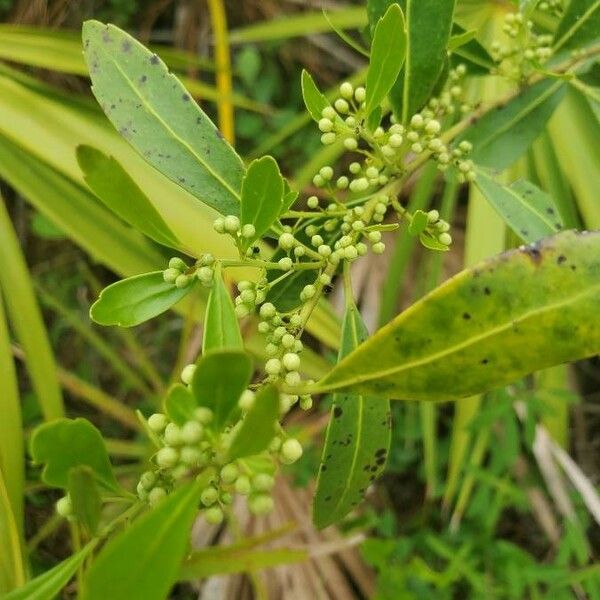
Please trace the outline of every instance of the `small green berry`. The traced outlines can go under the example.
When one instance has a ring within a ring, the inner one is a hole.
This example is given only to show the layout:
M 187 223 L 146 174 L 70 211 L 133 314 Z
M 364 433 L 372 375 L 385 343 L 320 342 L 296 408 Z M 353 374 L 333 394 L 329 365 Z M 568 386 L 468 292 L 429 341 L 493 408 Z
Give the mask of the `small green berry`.
M 209 506 L 213 504 L 217 501 L 218 497 L 218 492 L 216 488 L 212 486 L 210 486 L 203 490 L 200 497 L 201 503 L 205 506 Z
M 225 222 L 223 218 L 219 217 L 214 221 L 213 226 L 214 230 L 218 233 L 222 233 L 221 234 L 225 232 Z
M 265 372 L 270 375 L 276 375 L 280 373 L 282 367 L 281 363 L 279 359 L 274 358 L 268 360 L 265 365 Z
M 151 506 L 155 506 L 163 499 L 167 496 L 166 490 L 161 487 L 155 487 L 149 492 L 148 497 L 148 501 Z
M 231 484 L 237 479 L 239 472 L 237 466 L 233 463 L 229 463 L 222 468 L 220 472 L 220 477 L 222 482 L 226 484 Z
M 221 523 L 224 518 L 224 514 L 221 508 L 217 506 L 206 509 L 204 512 L 204 517 L 207 523 L 213 525 L 217 525 Z
M 251 224 L 245 224 L 242 226 L 241 233 L 242 237 L 249 239 L 255 237 L 256 233 L 255 225 Z
M 168 446 L 174 446 L 181 445 L 183 442 L 181 435 L 181 429 L 174 423 L 169 423 L 166 427 L 164 434 L 164 438 L 165 442 Z
M 252 479 L 252 486 L 253 490 L 260 492 L 268 492 L 274 487 L 275 483 L 275 479 L 270 475 L 266 473 L 257 473 Z
M 278 262 L 278 263 L 282 270 L 287 271 L 288 271 L 292 268 L 293 264 L 293 262 L 291 258 L 287 257 L 282 257 Z
M 354 92 L 353 87 L 351 83 L 346 81 L 341 84 L 339 89 L 340 91 L 341 96 L 347 100 L 351 99 L 353 95 Z
M 179 270 L 173 268 L 169 268 L 163 271 L 163 280 L 167 283 L 174 283 L 176 280 L 181 274 Z
M 188 286 L 190 282 L 190 278 L 188 275 L 182 274 L 176 278 L 175 283 L 176 287 L 182 289 L 180 288 L 184 288 Z
M 258 494 L 249 498 L 249 508 L 252 514 L 260 516 L 270 513 L 274 507 L 274 502 L 271 496 L 263 494 Z
M 206 407 L 199 407 L 194 410 L 194 419 L 200 423 L 204 425 L 209 424 L 213 418 L 213 414 L 212 410 Z
M 179 453 L 174 448 L 168 447 L 162 447 L 156 454 L 156 462 L 159 467 L 165 469 L 172 468 L 178 461 L 179 457 Z
M 247 412 L 254 406 L 255 398 L 255 394 L 252 390 L 246 389 L 242 393 L 238 401 L 238 406 L 242 411 Z
M 181 450 L 180 458 L 182 463 L 191 467 L 199 465 L 202 461 L 203 455 L 201 451 L 197 447 L 191 446 L 184 446 Z
M 181 377 L 182 381 L 186 384 L 191 384 L 193 377 L 197 367 L 195 364 L 187 364 L 183 369 L 181 373 Z
M 374 244 L 373 243 L 372 250 L 374 254 L 382 255 L 385 251 L 385 244 L 382 242 L 378 242 Z
M 224 229 L 229 233 L 237 233 L 240 228 L 240 222 L 238 217 L 234 215 L 227 215 L 224 220 Z
M 147 422 L 150 429 L 155 433 L 162 433 L 167 425 L 168 421 L 167 417 L 161 413 L 155 413 L 149 417 Z
M 241 474 L 236 480 L 234 486 L 236 492 L 242 495 L 246 495 L 250 493 L 251 489 L 250 481 L 247 476 Z
M 67 495 L 61 498 L 56 502 L 55 507 L 56 511 L 61 517 L 66 518 L 72 517 L 73 513 L 73 509 L 72 504 L 70 497 Z
M 287 464 L 291 464 L 295 462 L 302 456 L 303 452 L 302 446 L 297 440 L 293 438 L 288 438 L 282 445 L 280 451 L 280 458 L 283 463 Z
M 187 421 L 181 428 L 180 436 L 184 444 L 195 444 L 201 440 L 203 436 L 204 431 L 202 425 L 196 421 Z

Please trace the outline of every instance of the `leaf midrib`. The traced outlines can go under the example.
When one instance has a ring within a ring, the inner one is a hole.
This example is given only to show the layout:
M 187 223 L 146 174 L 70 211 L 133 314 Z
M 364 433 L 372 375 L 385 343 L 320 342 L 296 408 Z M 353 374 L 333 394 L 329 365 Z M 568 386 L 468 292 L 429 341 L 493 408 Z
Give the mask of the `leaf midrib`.
M 554 47 L 555 52 L 560 49 L 569 38 L 573 37 L 576 31 L 582 27 L 586 23 L 588 19 L 594 11 L 600 8 L 600 0 L 597 0 L 580 18 L 576 20 L 572 27 L 565 32 L 560 40 L 558 40 Z
M 600 282 L 575 295 L 563 301 L 547 305 L 542 309 L 525 312 L 519 317 L 489 330 L 482 334 L 467 338 L 465 341 L 423 358 L 414 360 L 400 366 L 381 371 L 372 371 L 364 376 L 334 382 L 332 386 L 327 386 L 327 379 L 323 380 L 324 385 L 317 385 L 314 391 L 316 393 L 327 390 L 339 389 L 349 384 L 369 381 L 375 378 L 383 378 L 434 362 L 447 356 L 471 346 L 478 342 L 492 337 L 514 326 L 514 324 L 521 323 L 533 317 L 559 309 L 564 306 L 570 305 L 587 296 L 592 295 L 600 289 Z M 371 338 L 373 345 L 377 340 L 377 334 Z
M 211 175 L 239 201 L 241 195 L 233 189 L 218 173 L 214 171 L 210 164 L 205 161 L 194 149 L 189 143 L 176 134 L 168 124 L 163 120 L 142 95 L 138 91 L 126 73 L 121 67 L 119 63 L 107 52 L 99 45 L 97 50 L 102 52 L 104 56 L 108 58 L 114 65 L 136 97 L 141 101 L 142 106 L 147 113 L 155 117 L 168 133 L 170 133 L 176 141 L 186 149 L 206 170 Z M 204 114 L 202 118 L 209 119 Z M 167 71 L 168 75 L 174 76 Z

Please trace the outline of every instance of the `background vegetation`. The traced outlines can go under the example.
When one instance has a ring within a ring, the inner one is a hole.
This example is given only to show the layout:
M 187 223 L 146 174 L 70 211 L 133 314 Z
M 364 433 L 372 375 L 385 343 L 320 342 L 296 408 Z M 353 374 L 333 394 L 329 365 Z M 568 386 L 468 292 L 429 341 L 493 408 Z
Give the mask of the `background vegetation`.
M 173 193 L 116 133 L 90 96 L 79 33 L 82 21 L 92 17 L 115 23 L 157 49 L 245 159 L 271 152 L 296 186 L 310 193 L 314 171 L 343 154 L 340 145 L 323 148 L 301 101 L 301 68 L 309 68 L 323 89 L 334 89 L 341 80 L 364 81 L 366 59 L 331 30 L 338 27 L 359 43 L 367 18 L 363 2 L 175 0 L 133 1 L 1 0 L 0 37 L 0 257 L 0 593 L 22 583 L 26 567 L 11 552 L 8 505 L 25 525 L 26 554 L 32 574 L 41 573 L 71 553 L 70 530 L 52 513 L 57 494 L 45 488 L 24 452 L 29 431 L 41 421 L 65 414 L 90 418 L 109 439 L 109 451 L 121 477 L 135 481 L 149 450 L 142 442 L 134 409 L 152 412 L 166 386 L 196 353 L 202 339 L 201 300 L 134 330 L 96 328 L 88 319 L 88 308 L 102 287 L 119 277 L 163 268 L 168 257 L 161 248 L 126 225 L 97 201 L 84 183 L 75 158 L 75 146 L 86 142 L 114 155 L 150 189 L 168 215 Z M 311 413 L 290 416 L 301 440 L 315 445 L 276 490 L 280 510 L 267 521 L 251 518 L 240 509 L 237 532 L 198 525 L 194 542 L 224 546 L 246 536 L 265 549 L 243 556 L 230 552 L 232 578 L 179 587 L 173 597 L 185 598 L 217 588 L 218 597 L 445 598 L 600 598 L 600 499 L 598 495 L 600 424 L 600 365 L 596 359 L 544 371 L 520 385 L 452 405 L 394 404 L 394 438 L 386 475 L 369 494 L 370 503 L 333 531 L 315 532 L 310 525 L 308 498 L 327 416 L 327 398 Z M 460 268 L 518 243 L 476 189 L 444 183 L 435 168 L 424 170 L 410 183 L 404 199 L 413 210 L 436 208 L 453 225 L 454 249 L 444 255 L 422 252 L 414 238 L 393 232 L 386 239 L 385 269 L 364 259 L 352 275 L 365 320 L 371 331 Z M 593 69 L 579 87 L 571 85 L 543 132 L 523 158 L 505 170 L 506 182 L 524 175 L 552 194 L 568 227 L 600 229 L 600 204 L 596 193 L 600 174 L 598 75 Z M 503 35 L 504 15 L 517 7 L 511 0 L 459 0 L 455 20 L 489 50 Z M 311 323 L 313 358 L 304 360 L 311 375 L 320 374 L 338 346 L 340 297 L 335 293 Z M 192 205 L 178 215 L 176 235 L 191 247 L 226 255 L 231 249 L 210 229 L 214 214 L 208 209 Z M 493 62 L 485 55 L 469 65 L 468 88 L 473 97 L 495 98 L 511 85 L 488 72 Z M 558 3 L 548 2 L 550 9 L 533 14 L 538 27 L 552 33 L 559 21 Z M 219 570 L 207 561 L 207 578 Z

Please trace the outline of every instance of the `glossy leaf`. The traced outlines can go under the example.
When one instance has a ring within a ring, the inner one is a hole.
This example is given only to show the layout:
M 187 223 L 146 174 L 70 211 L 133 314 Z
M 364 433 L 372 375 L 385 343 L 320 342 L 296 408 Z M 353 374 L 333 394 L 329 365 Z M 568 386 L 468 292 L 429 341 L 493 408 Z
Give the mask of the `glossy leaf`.
M 509 166 L 525 152 L 542 130 L 563 96 L 565 88 L 563 81 L 545 80 L 527 89 L 503 106 L 486 114 L 457 138 L 456 144 L 463 140 L 468 140 L 473 144 L 472 159 L 476 164 L 500 170 Z
M 458 274 L 398 316 L 347 357 L 317 384 L 316 389 L 321 392 L 341 389 L 406 400 L 454 400 L 500 387 L 534 371 L 565 362 L 584 358 L 600 352 L 600 328 L 596 316 L 600 293 L 600 270 L 597 265 L 600 252 L 600 233 L 580 234 L 568 231 L 492 258 Z
M 187 287 L 179 288 L 172 283 L 164 282 L 162 270 L 157 272 L 142 274 L 119 281 L 105 288 L 100 294 L 98 299 L 92 306 L 90 310 L 90 316 L 97 323 L 104 325 L 117 325 L 123 327 L 130 327 L 138 325 L 166 311 L 191 292 L 194 287 L 195 281 L 190 282 Z
M 16 339 L 25 352 L 27 369 L 38 402 L 44 418 L 48 420 L 62 416 L 64 412 L 62 395 L 56 373 L 56 365 L 42 315 L 36 299 L 26 262 L 17 236 L 1 196 L 0 197 L 0 255 L 2 259 L 2 269 L 0 269 L 0 291 L 3 295 L 6 305 L 6 311 Z
M 24 562 L 22 554 L 22 536 L 21 532 L 22 522 L 18 522 L 14 510 L 6 483 L 4 473 L 5 467 L 0 466 L 0 594 L 4 599 L 6 593 L 18 586 L 23 585 L 26 579 Z M 22 509 L 18 505 L 16 509 Z
M 355 508 L 362 499 L 368 487 L 383 472 L 389 449 L 391 434 L 391 416 L 389 402 L 380 398 L 347 393 L 333 395 L 333 403 L 319 470 L 313 508 L 313 519 L 317 527 L 322 528 L 338 521 Z M 355 304 L 347 306 L 343 324 L 341 346 L 338 361 L 354 351 L 369 335 Z
M 475 184 L 484 196 L 492 205 L 516 234 L 526 242 L 534 242 L 542 238 L 553 234 L 562 229 L 562 222 L 557 210 L 549 196 L 530 182 L 522 180 L 515 182 L 509 186 L 503 186 L 486 173 L 478 171 Z
M 369 28 L 369 32 L 372 39 L 377 24 L 391 5 L 394 4 L 401 4 L 396 0 L 367 0 L 367 8 L 366 6 Z
M 164 401 L 164 409 L 169 419 L 178 425 L 182 425 L 186 422 L 194 418 L 194 410 L 198 405 L 194 396 L 187 386 L 177 383 L 170 388 Z
M 181 562 L 188 549 L 191 526 L 198 513 L 199 496 L 208 483 L 208 474 L 204 473 L 195 481 L 182 486 L 106 544 L 94 562 L 84 581 L 81 596 L 83 600 L 162 600 L 167 597 L 171 586 L 175 583 Z
M 95 479 L 94 472 L 89 466 L 81 465 L 70 469 L 68 475 L 68 492 L 73 508 L 73 512 L 79 523 L 83 525 L 92 536 L 96 533 L 100 518 L 102 506 L 100 494 Z
M 487 51 L 477 39 L 475 39 L 473 30 L 468 31 L 453 23 L 452 36 L 449 41 L 448 49 L 451 54 L 451 62 L 453 66 L 461 63 L 465 63 L 468 69 L 469 75 L 482 74 L 486 74 L 495 66 L 493 60 Z
M 183 188 L 222 214 L 239 214 L 239 196 L 244 169 L 242 161 L 175 76 L 170 73 L 162 61 L 125 32 L 112 25 L 105 25 L 97 21 L 86 21 L 83 26 L 84 54 L 93 84 L 92 89 L 99 103 L 117 130 L 150 164 Z
M 419 209 L 414 213 L 411 221 L 408 228 L 409 233 L 414 236 L 419 235 L 424 232 L 427 226 L 428 222 L 428 215 L 423 211 Z
M 230 348 L 236 348 L 243 349 L 243 341 L 233 303 L 223 280 L 220 269 L 216 269 L 214 278 L 206 309 L 203 339 L 203 352 L 205 353 L 211 350 Z
M 275 159 L 269 156 L 265 156 L 252 162 L 249 166 L 242 182 L 241 203 L 241 225 L 252 224 L 256 230 L 254 236 L 247 238 L 243 238 L 242 246 L 245 250 L 255 241 L 263 236 L 275 222 L 281 212 L 284 190 L 284 182 Z
M 103 203 L 126 222 L 160 244 L 181 250 L 181 244 L 158 212 L 147 197 L 131 177 L 114 157 L 110 157 L 93 147 L 84 145 L 77 148 L 77 159 L 87 184 Z
M 311 117 L 318 122 L 322 117 L 322 110 L 331 105 L 323 94 L 319 90 L 310 74 L 304 68 L 301 77 L 302 96 L 307 110 Z
M 57 597 L 72 578 L 98 542 L 94 540 L 77 552 L 54 567 L 35 578 L 29 581 L 23 586 L 18 588 L 3 596 L 3 600 L 50 600 Z
M 276 427 L 279 417 L 279 394 L 275 386 L 269 385 L 260 389 L 256 395 L 254 403 L 252 407 L 245 416 L 241 426 L 231 443 L 229 451 L 229 459 L 233 460 L 260 453 L 268 447 L 276 432 Z
M 36 463 L 45 464 L 41 476 L 42 481 L 51 486 L 67 489 L 69 484 L 69 472 L 72 468 L 80 466 L 87 466 L 93 471 L 98 481 L 106 490 L 119 491 L 120 487 L 115 478 L 102 435 L 89 421 L 83 418 L 72 419 L 58 419 L 40 426 L 33 433 L 30 444 L 31 456 Z
M 299 307 L 302 303 L 299 296 L 303 288 L 307 285 L 315 283 L 316 275 L 314 271 L 310 270 L 300 270 L 291 274 L 284 279 L 270 287 L 265 300 L 272 303 L 281 312 L 289 312 Z M 270 270 L 267 274 L 268 281 L 272 281 L 282 274 L 276 270 Z
M 391 93 L 390 98 L 395 113 L 405 122 L 427 102 L 443 69 L 447 56 L 447 47 L 451 31 L 455 0 L 406 0 L 405 16 L 407 31 L 407 41 L 405 65 L 403 76 L 399 78 Z
M 366 89 L 365 111 L 368 116 L 384 99 L 390 91 L 396 80 L 404 62 L 406 51 L 406 34 L 404 16 L 399 4 L 393 4 L 378 22 L 375 28 L 371 48 L 370 62 L 366 79 Z
M 216 427 L 222 427 L 230 414 L 236 407 L 241 394 L 247 387 L 250 382 L 252 374 L 252 362 L 249 356 L 243 351 L 229 350 L 216 350 L 202 356 L 197 363 L 197 367 L 192 380 L 192 389 L 199 405 L 212 409 L 214 413 L 214 418 L 213 422 Z
M 571 50 L 587 46 L 590 42 L 597 41 L 600 30 L 600 0 L 570 0 L 556 31 L 554 38 L 554 52 Z

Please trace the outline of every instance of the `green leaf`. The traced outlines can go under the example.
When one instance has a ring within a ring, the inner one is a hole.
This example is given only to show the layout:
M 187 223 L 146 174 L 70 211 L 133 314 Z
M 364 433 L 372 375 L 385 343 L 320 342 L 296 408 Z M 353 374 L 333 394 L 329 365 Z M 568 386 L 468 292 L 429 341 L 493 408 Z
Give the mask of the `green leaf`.
M 284 191 L 284 182 L 276 161 L 270 155 L 255 160 L 250 164 L 242 182 L 241 203 L 241 225 L 252 224 L 255 229 L 255 235 L 249 238 L 243 238 L 242 248 L 246 249 L 256 240 L 261 238 L 275 222 L 281 211 Z
M 223 280 L 220 268 L 217 268 L 214 276 L 213 285 L 210 292 L 207 305 L 204 324 L 203 347 L 203 353 L 213 350 L 227 348 L 236 348 L 243 349 L 243 341 L 233 303 Z
M 123 327 L 129 327 L 138 325 L 162 313 L 170 308 L 191 292 L 195 285 L 195 280 L 183 288 L 179 288 L 172 283 L 164 282 L 162 270 L 157 272 L 142 274 L 119 281 L 105 288 L 90 309 L 90 316 L 97 323 L 104 325 L 117 325 Z
M 83 26 L 84 55 L 89 69 L 95 96 L 116 129 L 152 166 L 193 195 L 222 214 L 239 214 L 239 195 L 244 168 L 240 158 L 174 75 L 170 73 L 162 61 L 125 32 L 112 25 L 105 25 L 97 21 L 86 21 Z
M 349 394 L 334 394 L 332 407 L 318 475 L 316 491 L 313 504 L 313 519 L 316 526 L 322 528 L 341 520 L 361 501 L 368 487 L 383 471 L 389 449 L 391 434 L 391 416 L 389 402 L 376 397 Z M 356 349 L 369 336 L 356 305 L 348 304 L 343 323 L 339 361 Z
M 4 594 L 18 586 L 23 585 L 26 579 L 22 550 L 22 519 L 18 522 L 14 509 L 22 510 L 21 506 L 14 507 L 8 486 L 6 484 L 4 472 L 5 468 L 0 464 L 0 594 L 4 598 Z
M 421 243 L 425 248 L 436 251 L 448 251 L 450 247 L 440 242 L 430 234 L 426 232 L 424 232 L 419 235 L 419 239 Z
M 201 493 L 208 483 L 210 473 L 204 473 L 193 482 L 182 486 L 106 544 L 91 567 L 84 581 L 81 596 L 83 600 L 164 600 L 175 581 L 182 561 L 188 549 L 191 526 L 198 513 L 198 505 Z
M 383 113 L 381 106 L 378 106 L 370 113 L 367 119 L 367 127 L 369 131 L 374 132 L 379 125 L 380 125 Z
M 556 31 L 554 37 L 554 53 L 581 48 L 588 45 L 591 42 L 598 41 L 598 34 L 600 30 L 600 0 L 570 0 Z
M 120 487 L 114 475 L 102 435 L 90 422 L 83 418 L 78 418 L 73 420 L 62 418 L 39 426 L 33 433 L 30 445 L 31 455 L 35 463 L 44 463 L 44 468 L 41 475 L 41 480 L 51 486 L 67 489 L 69 484 L 69 472 L 73 467 L 88 466 L 94 473 L 99 483 L 108 490 L 120 492 Z
M 216 427 L 222 427 L 226 422 L 229 415 L 236 407 L 241 394 L 247 387 L 250 382 L 253 370 L 251 358 L 244 352 L 237 350 L 216 350 L 202 356 L 197 363 L 197 367 L 192 380 L 192 389 L 199 405 L 210 408 L 215 413 L 213 422 Z
M 479 120 L 456 139 L 455 146 L 463 140 L 469 140 L 473 145 L 472 160 L 479 165 L 502 170 L 509 166 L 525 152 L 544 128 L 546 123 L 564 95 L 565 87 L 563 81 L 545 80 L 527 89 L 503 106 L 488 112 Z
M 412 220 L 409 225 L 408 230 L 411 235 L 415 236 L 419 235 L 424 232 L 427 226 L 428 222 L 428 215 L 423 211 L 419 209 L 413 215 Z
M 451 31 L 455 0 L 406 0 L 405 16 L 408 35 L 407 40 L 405 68 L 393 89 L 390 98 L 395 113 L 405 122 L 427 102 L 432 93 L 442 71 L 447 57 L 447 47 Z
M 361 54 L 367 58 L 369 58 L 369 52 L 354 40 L 351 36 L 347 34 L 341 29 L 330 19 L 328 14 L 324 8 L 323 10 L 323 16 L 327 21 L 331 29 L 337 34 L 340 39 L 357 52 Z
M 271 384 L 260 389 L 255 398 L 254 404 L 244 417 L 241 427 L 231 443 L 229 451 L 229 459 L 233 460 L 257 454 L 266 449 L 276 433 L 276 426 L 279 416 L 279 395 L 277 389 Z
M 542 238 L 553 234 L 562 229 L 563 225 L 561 218 L 549 195 L 542 191 L 530 182 L 522 180 L 515 182 L 508 187 L 498 183 L 485 172 L 478 170 L 475 184 L 484 196 L 494 207 L 504 220 L 518 236 L 527 242 L 534 242 Z
M 19 241 L 1 196 L 0 197 L 0 255 L 2 259 L 2 269 L 0 269 L 0 290 L 5 300 L 8 317 L 16 339 L 25 352 L 27 369 L 36 397 L 45 419 L 49 420 L 64 415 L 64 410 L 61 390 L 56 373 L 57 369 L 43 318 L 35 296 L 32 283 Z
M 565 362 L 585 358 L 600 352 L 600 329 L 596 316 L 600 298 L 600 270 L 597 265 L 600 252 L 600 233 L 578 233 L 569 231 L 494 257 L 458 274 L 398 316 L 342 361 L 311 390 L 321 392 L 341 389 L 393 398 L 412 400 L 452 400 L 484 392 L 512 382 L 531 372 Z
M 290 312 L 302 304 L 299 297 L 301 291 L 307 285 L 315 283 L 316 275 L 314 271 L 308 270 L 300 270 L 291 274 L 281 281 L 273 285 L 268 289 L 266 300 L 271 303 L 281 312 Z M 276 270 L 268 270 L 267 277 L 270 282 L 275 279 L 281 274 Z
M 35 578 L 29 581 L 23 586 L 18 588 L 3 596 L 3 600 L 50 600 L 58 596 L 60 592 L 67 584 L 71 579 L 96 545 L 97 541 L 93 540 L 80 550 L 54 567 Z
M 459 33 L 453 34 L 450 38 L 448 44 L 448 49 L 450 52 L 454 52 L 458 49 L 467 44 L 471 41 L 475 39 L 477 32 L 476 30 L 464 30 Z
M 405 59 L 407 43 L 404 16 L 399 4 L 393 4 L 378 22 L 375 28 L 371 48 L 370 62 L 366 79 L 366 104 L 365 109 L 367 116 L 384 100 L 394 84 L 399 74 Z
M 96 532 L 100 519 L 102 504 L 100 495 L 94 475 L 94 471 L 89 467 L 84 465 L 80 465 L 69 469 L 68 476 L 68 491 L 73 508 L 74 515 L 77 519 L 88 531 L 93 536 Z
M 115 159 L 90 146 L 81 145 L 77 149 L 77 159 L 87 184 L 103 203 L 126 222 L 160 244 L 181 250 L 181 244 L 147 197 L 131 177 Z
M 177 382 L 170 388 L 164 401 L 164 409 L 169 419 L 178 425 L 182 425 L 186 422 L 194 418 L 194 411 L 198 404 L 194 396 L 189 388 Z
M 369 27 L 369 31 L 372 37 L 377 24 L 392 4 L 401 4 L 395 0 L 367 0 L 367 12 Z
M 322 118 L 322 110 L 330 106 L 329 102 L 317 87 L 311 75 L 304 68 L 301 77 L 302 96 L 307 110 L 311 117 L 317 122 Z

